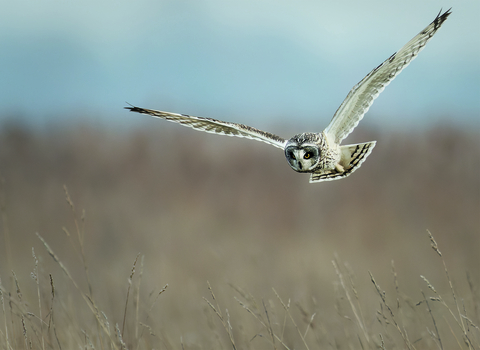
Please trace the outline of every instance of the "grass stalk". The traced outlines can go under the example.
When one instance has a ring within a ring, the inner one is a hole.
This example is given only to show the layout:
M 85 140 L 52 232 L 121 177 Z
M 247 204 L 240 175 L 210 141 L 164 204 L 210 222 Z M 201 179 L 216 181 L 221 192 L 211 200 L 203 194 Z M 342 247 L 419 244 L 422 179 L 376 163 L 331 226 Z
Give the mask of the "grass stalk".
M 338 267 L 337 257 L 332 261 L 335 271 L 349 303 L 353 313 L 355 317 L 357 326 L 358 326 L 367 342 L 368 344 L 370 341 L 369 336 L 364 323 L 363 318 L 361 315 L 361 311 L 358 311 L 346 286 L 344 280 L 343 275 L 340 270 L 339 265 Z M 358 302 L 358 296 L 357 299 Z
M 395 315 L 392 309 L 387 302 L 386 297 L 386 292 L 382 291 L 380 287 L 375 280 L 372 273 L 369 270 L 369 276 L 370 274 L 371 281 L 374 285 L 376 290 L 382 301 L 382 303 L 386 308 L 389 312 L 392 320 L 396 328 L 400 334 L 404 342 L 405 346 L 410 350 L 415 348 L 411 342 L 409 340 L 405 330 L 402 330 L 402 329 L 397 322 Z
M 309 347 L 304 337 L 299 328 L 295 322 L 289 310 L 289 308 L 287 308 L 285 304 L 279 295 L 276 291 L 276 290 L 272 288 L 275 294 L 284 308 L 291 321 L 298 333 L 306 349 L 309 350 Z
M 266 329 L 270 327 L 267 320 L 267 323 L 259 314 L 255 312 L 243 302 L 236 297 L 233 298 L 249 313 Z M 272 330 L 274 338 L 282 345 L 285 349 L 290 350 L 288 346 L 285 343 L 283 337 L 284 328 L 283 327 L 281 336 L 279 336 L 275 333 Z M 286 319 L 287 313 L 285 313 L 285 321 Z M 255 335 L 252 339 L 256 337 L 258 335 Z M 288 309 L 289 307 L 289 303 L 287 307 Z M 244 294 L 244 298 L 245 296 L 247 294 Z
M 78 222 L 74 204 L 70 196 L 66 185 L 64 185 L 64 189 L 66 200 L 70 207 L 72 212 L 78 241 L 79 242 L 80 250 L 81 261 L 82 261 L 85 272 L 89 293 L 90 298 L 93 298 L 92 293 L 93 293 L 92 286 L 90 280 L 88 266 L 86 262 L 86 258 L 84 250 L 85 228 L 85 210 L 82 211 L 81 219 L 82 223 L 82 229 Z M 72 235 L 67 235 L 70 237 Z
M 267 329 L 269 334 L 271 338 L 272 345 L 275 350 L 277 349 L 275 343 L 275 338 L 271 323 L 269 317 L 267 308 L 263 299 L 262 298 L 262 302 L 264 310 L 267 320 L 267 325 L 268 325 Z
M 131 273 L 128 279 L 128 285 L 126 298 L 124 310 L 124 314 L 122 327 L 122 331 L 121 332 L 123 338 L 124 336 L 125 325 L 126 319 L 128 306 L 128 302 L 130 293 L 130 291 L 132 284 L 133 277 L 135 273 L 136 267 L 137 262 L 140 255 L 140 253 L 138 253 L 134 261 Z
M 427 230 L 428 235 L 430 240 L 432 249 L 435 251 L 440 258 L 442 262 L 444 271 L 453 299 L 457 314 L 452 310 L 444 300 L 436 291 L 433 287 L 431 289 L 438 295 L 437 300 L 444 306 L 445 306 L 450 313 L 461 330 L 463 334 L 465 344 L 468 346 L 468 349 L 474 349 L 474 347 L 467 331 L 466 325 L 464 321 L 464 316 L 461 311 L 460 307 L 452 281 L 449 274 L 445 260 L 441 252 L 438 247 L 438 245 L 431 232 Z M 430 288 L 431 284 L 422 276 L 421 276 L 427 283 Z
M 4 317 L 5 329 L 5 348 L 9 350 L 12 349 L 12 348 L 9 341 L 9 333 L 8 329 L 7 316 L 5 308 L 5 303 L 3 295 L 3 292 L 0 288 L 0 301 L 2 305 L 2 309 Z M 0 280 L 0 284 L 1 286 L 1 282 Z
M 38 270 L 38 260 L 36 256 L 35 255 L 34 249 L 32 247 L 32 255 L 34 259 L 34 270 L 32 274 L 32 278 L 35 280 L 37 289 L 38 305 L 39 309 L 40 329 L 41 339 L 42 345 L 42 349 L 45 350 L 45 342 L 43 330 L 43 325 L 42 308 L 41 297 L 40 286 L 40 282 Z
M 138 282 L 135 289 L 135 340 L 138 344 L 139 338 L 139 330 L 140 320 L 139 316 L 140 298 L 140 288 L 143 275 L 144 259 L 144 255 L 141 256 L 140 265 L 140 270 L 139 275 Z
M 216 302 L 217 306 L 215 307 L 208 299 L 204 298 L 203 298 L 212 309 L 220 320 L 229 337 L 232 347 L 235 350 L 237 349 L 233 335 L 232 329 L 228 312 L 228 310 L 226 310 L 227 316 L 226 320 L 221 312 L 221 310 L 209 282 L 207 281 L 208 288 L 211 294 L 213 301 Z
M 101 328 L 110 340 L 111 346 L 114 349 L 118 349 L 118 348 L 106 323 L 102 321 L 99 310 L 95 303 L 93 299 L 81 289 L 66 267 L 57 256 L 50 247 L 40 234 L 36 233 L 37 237 L 40 239 L 48 253 L 52 258 L 60 267 L 61 269 L 72 283 L 76 289 L 80 292 L 80 294 L 95 317 L 97 321 Z
M 444 350 L 442 342 L 435 318 L 433 314 L 427 299 L 423 290 L 421 292 L 424 298 L 424 302 L 426 303 L 427 308 L 432 320 L 433 324 L 435 328 L 435 334 L 433 335 L 432 336 L 438 345 L 441 350 Z

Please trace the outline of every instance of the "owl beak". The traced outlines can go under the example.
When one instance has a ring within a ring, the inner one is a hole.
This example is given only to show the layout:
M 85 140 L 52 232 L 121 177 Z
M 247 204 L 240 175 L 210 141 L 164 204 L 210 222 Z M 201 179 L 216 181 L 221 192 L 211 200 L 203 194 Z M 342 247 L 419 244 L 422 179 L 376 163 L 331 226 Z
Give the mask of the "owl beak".
M 302 165 L 302 163 L 301 162 L 297 162 L 297 165 L 300 170 L 303 170 Z

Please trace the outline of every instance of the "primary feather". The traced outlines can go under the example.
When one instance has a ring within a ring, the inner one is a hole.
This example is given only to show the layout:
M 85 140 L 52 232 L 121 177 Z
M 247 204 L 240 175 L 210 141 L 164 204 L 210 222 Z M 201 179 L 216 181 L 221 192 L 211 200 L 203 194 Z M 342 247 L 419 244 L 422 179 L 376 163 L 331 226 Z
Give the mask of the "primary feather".
M 153 110 L 133 106 L 124 108 L 131 111 L 149 115 L 181 124 L 198 130 L 216 134 L 241 137 L 252 139 L 265 142 L 279 148 L 283 149 L 286 142 L 286 140 L 278 136 L 246 125 L 229 122 L 220 121 L 212 118 L 198 117 L 182 114 Z
M 329 125 L 325 130 L 338 144 L 353 131 L 375 100 L 384 89 L 418 54 L 441 26 L 451 13 L 450 9 L 443 13 L 439 13 L 432 23 L 423 30 L 399 50 L 374 69 L 357 84 L 353 87 L 334 115 Z

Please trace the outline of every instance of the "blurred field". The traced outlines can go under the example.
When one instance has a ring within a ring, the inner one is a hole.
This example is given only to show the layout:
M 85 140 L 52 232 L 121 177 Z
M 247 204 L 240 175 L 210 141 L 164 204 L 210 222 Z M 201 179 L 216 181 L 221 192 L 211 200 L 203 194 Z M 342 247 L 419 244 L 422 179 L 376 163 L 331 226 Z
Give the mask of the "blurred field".
M 254 141 L 213 136 L 158 122 L 149 130 L 114 132 L 85 125 L 39 133 L 9 124 L 0 129 L 1 224 L 0 229 L 0 276 L 1 280 L 0 349 L 231 349 L 480 349 L 480 143 L 479 132 L 439 126 L 418 133 L 382 133 L 361 128 L 347 142 L 378 140 L 377 146 L 360 170 L 345 180 L 310 185 L 307 177 L 291 171 L 280 150 Z M 54 261 L 36 233 L 43 238 L 59 261 Z M 432 248 L 431 232 L 442 255 Z

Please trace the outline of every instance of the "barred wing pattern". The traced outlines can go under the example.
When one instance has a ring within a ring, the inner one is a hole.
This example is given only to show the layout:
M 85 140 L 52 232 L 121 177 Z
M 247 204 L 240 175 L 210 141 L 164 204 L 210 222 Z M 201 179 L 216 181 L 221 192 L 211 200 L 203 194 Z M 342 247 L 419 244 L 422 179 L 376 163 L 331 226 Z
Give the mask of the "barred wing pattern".
M 131 111 L 145 114 L 181 124 L 198 130 L 221 135 L 242 137 L 262 141 L 279 148 L 284 149 L 286 142 L 286 140 L 274 134 L 266 132 L 241 124 L 226 122 L 210 118 L 198 117 L 182 114 L 153 110 L 133 106 L 124 108 Z
M 338 144 L 353 131 L 370 107 L 373 102 L 389 83 L 413 60 L 437 31 L 451 13 L 449 9 L 442 14 L 438 14 L 434 21 L 398 51 L 373 70 L 358 83 L 351 90 L 336 112 L 331 122 L 325 130 Z

